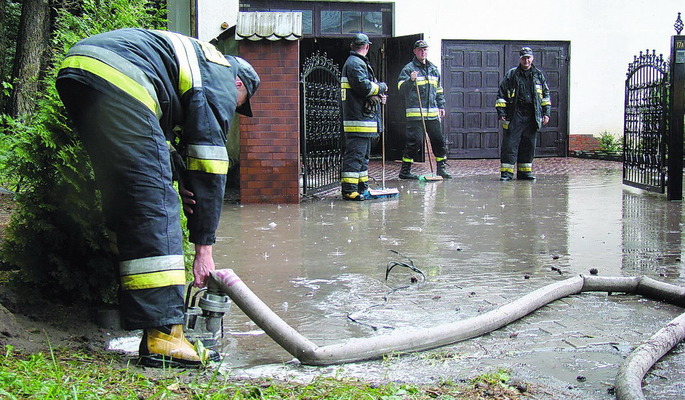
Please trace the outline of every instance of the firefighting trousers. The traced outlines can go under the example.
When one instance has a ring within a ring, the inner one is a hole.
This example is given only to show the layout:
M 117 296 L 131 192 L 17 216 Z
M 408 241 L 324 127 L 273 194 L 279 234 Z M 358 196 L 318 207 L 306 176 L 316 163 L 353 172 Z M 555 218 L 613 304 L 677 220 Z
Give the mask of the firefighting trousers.
M 424 130 L 422 120 L 407 120 L 406 127 L 406 143 L 403 155 L 403 161 L 413 162 L 418 157 L 424 141 Z M 433 119 L 431 120 L 425 120 L 426 129 L 436 161 L 440 161 L 446 159 L 446 154 L 445 143 L 442 131 L 441 122 L 439 119 Z
M 503 137 L 501 151 L 501 173 L 512 177 L 514 170 L 514 165 L 517 164 L 518 173 L 531 173 L 537 137 L 537 125 L 534 112 L 523 112 L 517 111 L 511 121 L 509 121 L 508 128 L 503 129 Z
M 91 159 L 97 186 L 101 192 L 103 209 L 108 229 L 113 233 L 116 243 L 120 282 L 119 298 L 123 327 L 129 330 L 184 323 L 183 298 L 185 279 L 179 197 L 173 186 L 168 146 L 157 118 L 145 107 L 123 92 L 102 93 L 71 79 L 59 79 L 57 83 L 58 92 Z
M 368 168 L 371 146 L 371 138 L 367 137 L 359 137 L 346 135 L 345 144 L 345 150 L 343 159 L 341 183 L 342 187 L 342 193 L 348 194 L 360 191 L 360 183 L 363 188 L 368 181 Z

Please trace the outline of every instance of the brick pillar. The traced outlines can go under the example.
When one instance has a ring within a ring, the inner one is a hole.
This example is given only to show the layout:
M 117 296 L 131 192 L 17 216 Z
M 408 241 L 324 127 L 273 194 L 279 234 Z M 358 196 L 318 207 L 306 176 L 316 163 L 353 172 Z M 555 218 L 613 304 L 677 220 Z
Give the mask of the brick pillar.
M 244 204 L 267 203 L 300 203 L 299 171 L 300 155 L 299 140 L 300 136 L 299 103 L 299 41 L 270 41 L 266 40 L 254 41 L 245 40 L 240 42 L 240 56 L 249 61 L 260 76 L 261 82 L 259 89 L 250 101 L 254 117 L 240 116 L 240 202 Z

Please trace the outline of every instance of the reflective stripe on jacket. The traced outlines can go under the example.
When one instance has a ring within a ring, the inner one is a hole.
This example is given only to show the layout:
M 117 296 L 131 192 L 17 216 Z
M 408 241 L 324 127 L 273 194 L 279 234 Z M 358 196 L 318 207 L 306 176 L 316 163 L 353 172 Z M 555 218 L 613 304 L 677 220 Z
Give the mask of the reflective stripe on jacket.
M 495 105 L 498 115 L 498 117 L 505 116 L 506 120 L 504 128 L 508 128 L 508 122 L 512 119 L 515 114 L 517 105 L 517 92 L 522 85 L 520 73 L 521 69 L 520 66 L 511 69 L 506 73 L 499 86 L 498 95 Z M 534 66 L 531 66 L 532 70 L 532 81 L 533 98 L 536 121 L 539 129 L 542 127 L 542 117 L 551 115 L 551 103 L 548 85 L 543 73 Z
M 439 71 L 436 66 L 427 60 L 425 65 L 421 63 L 414 57 L 412 61 L 405 65 L 398 77 L 398 90 L 404 95 L 406 111 L 405 115 L 407 119 L 420 120 L 422 116 L 426 119 L 439 119 L 439 109 L 444 109 L 446 104 Z M 418 71 L 418 75 L 415 82 L 411 81 L 410 76 L 413 71 Z M 419 106 L 419 98 L 416 91 L 417 85 L 419 89 L 422 104 Z

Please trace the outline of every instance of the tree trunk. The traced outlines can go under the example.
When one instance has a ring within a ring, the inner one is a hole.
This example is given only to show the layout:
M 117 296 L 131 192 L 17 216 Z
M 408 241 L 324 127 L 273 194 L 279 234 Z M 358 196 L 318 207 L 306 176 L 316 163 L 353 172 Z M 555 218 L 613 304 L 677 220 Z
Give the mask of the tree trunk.
M 6 14 L 6 0 L 0 0 L 0 21 L 4 21 L 0 25 L 0 85 L 4 83 L 6 75 L 5 62 L 5 54 L 8 40 L 7 35 L 8 35 L 5 21 L 7 21 Z M 4 106 L 6 98 L 3 87 L 0 87 L 0 111 L 4 109 Z
M 48 0 L 24 0 L 22 8 L 13 72 L 13 78 L 14 86 L 9 105 L 9 114 L 14 117 L 30 114 L 35 108 L 37 95 L 39 90 L 40 78 L 46 58 L 46 51 L 49 47 L 50 8 Z

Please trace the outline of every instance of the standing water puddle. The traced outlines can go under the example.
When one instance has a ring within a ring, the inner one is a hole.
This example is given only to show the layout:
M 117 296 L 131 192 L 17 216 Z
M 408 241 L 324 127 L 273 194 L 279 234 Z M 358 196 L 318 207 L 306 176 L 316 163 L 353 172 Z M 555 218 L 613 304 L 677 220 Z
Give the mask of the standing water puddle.
M 479 315 L 553 282 L 588 273 L 593 267 L 603 276 L 627 276 L 646 275 L 662 281 L 683 285 L 681 204 L 623 186 L 619 169 L 574 175 L 543 175 L 535 182 L 515 181 L 503 183 L 492 176 L 476 176 L 437 183 L 387 182 L 400 190 L 400 197 L 355 203 L 329 199 L 294 205 L 225 205 L 214 251 L 217 268 L 232 268 L 256 295 L 291 326 L 319 346 L 342 342 L 348 339 L 430 327 Z M 513 377 L 554 388 L 549 399 L 614 399 L 608 391 L 625 356 L 637 345 L 684 311 L 680 308 L 634 296 L 593 293 L 569 297 L 549 304 L 523 319 L 482 337 L 429 351 L 400 356 L 392 355 L 382 360 L 325 367 L 301 366 L 236 307 L 224 318 L 223 371 L 235 377 L 271 377 L 303 381 L 320 375 L 354 377 L 370 381 L 398 381 L 420 383 L 467 379 L 502 368 L 511 370 Z M 682 343 L 655 368 L 643 390 L 649 399 L 679 399 L 685 391 L 685 352 Z M 386 265 L 391 261 L 410 261 L 425 274 L 426 279 L 406 268 L 395 267 L 385 282 Z

